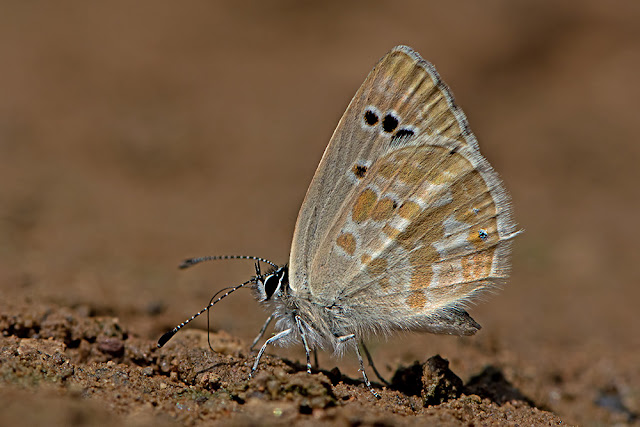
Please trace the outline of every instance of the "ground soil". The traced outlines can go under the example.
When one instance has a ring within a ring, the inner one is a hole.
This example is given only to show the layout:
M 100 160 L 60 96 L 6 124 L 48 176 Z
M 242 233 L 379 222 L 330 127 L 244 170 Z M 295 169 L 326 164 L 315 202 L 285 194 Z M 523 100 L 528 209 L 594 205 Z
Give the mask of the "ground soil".
M 396 425 L 434 423 L 449 425 L 640 424 L 640 341 L 638 240 L 640 146 L 637 133 L 640 63 L 640 7 L 633 1 L 610 3 L 595 1 L 571 3 L 541 1 L 444 4 L 417 2 L 233 2 L 104 4 L 15 2 L 3 5 L 0 23 L 0 241 L 0 425 L 316 425 Z M 318 369 L 306 374 L 302 348 L 269 349 L 253 379 L 247 376 L 255 355 L 248 347 L 266 317 L 248 292 L 236 292 L 213 312 L 209 348 L 205 318 L 196 321 L 159 350 L 155 342 L 165 332 L 205 305 L 216 290 L 248 280 L 254 269 L 250 262 L 232 261 L 178 271 L 177 264 L 189 255 L 249 254 L 287 263 L 294 222 L 307 186 L 340 115 L 373 64 L 395 44 L 408 44 L 437 66 L 467 114 L 485 155 L 500 174 L 513 198 L 516 219 L 525 232 L 514 245 L 513 276 L 505 287 L 469 310 L 483 328 L 476 336 L 463 338 L 410 334 L 370 342 L 371 353 L 389 386 L 374 382 L 378 400 L 362 385 L 353 353 L 341 358 L 320 352 Z

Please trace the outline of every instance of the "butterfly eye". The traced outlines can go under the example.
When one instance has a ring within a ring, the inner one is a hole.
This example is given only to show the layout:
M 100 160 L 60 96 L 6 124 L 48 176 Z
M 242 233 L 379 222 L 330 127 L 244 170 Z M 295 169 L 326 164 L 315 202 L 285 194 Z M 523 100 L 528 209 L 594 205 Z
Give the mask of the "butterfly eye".
M 391 114 L 387 114 L 384 118 L 382 123 L 383 129 L 385 132 L 390 133 L 394 131 L 397 127 L 399 123 L 398 119 L 392 115 Z
M 364 115 L 364 119 L 367 125 L 372 126 L 373 126 L 378 123 L 379 119 L 377 115 L 371 110 L 367 110 Z
M 279 278 L 276 274 L 272 274 L 267 277 L 264 283 L 264 288 L 266 297 L 265 300 L 269 300 L 275 292 L 277 289 L 280 282 Z
M 287 289 L 282 286 L 286 287 L 288 283 L 288 270 L 286 266 L 279 268 L 274 272 L 266 277 L 264 281 L 264 301 L 268 301 L 275 293 L 279 289 L 285 293 Z

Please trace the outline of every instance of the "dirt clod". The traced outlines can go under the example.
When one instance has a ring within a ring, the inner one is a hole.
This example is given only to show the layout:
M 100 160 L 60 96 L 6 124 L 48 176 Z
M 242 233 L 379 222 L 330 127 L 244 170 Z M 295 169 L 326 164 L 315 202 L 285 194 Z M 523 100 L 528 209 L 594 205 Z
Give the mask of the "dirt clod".
M 463 390 L 463 382 L 458 376 L 449 369 L 449 362 L 438 355 L 428 358 L 428 362 L 423 365 L 422 386 L 422 390 L 421 394 L 424 406 L 437 405 L 460 396 Z
M 100 337 L 97 342 L 99 350 L 115 357 L 121 357 L 124 353 L 124 345 L 123 341 L 117 338 L 111 337 Z

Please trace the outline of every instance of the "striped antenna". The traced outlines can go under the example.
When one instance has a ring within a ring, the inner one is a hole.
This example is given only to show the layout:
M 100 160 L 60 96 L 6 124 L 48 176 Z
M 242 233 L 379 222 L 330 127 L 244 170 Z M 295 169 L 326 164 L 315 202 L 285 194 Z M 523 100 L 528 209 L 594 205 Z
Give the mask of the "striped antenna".
M 235 291 L 247 285 L 248 284 L 256 282 L 260 277 L 255 277 L 241 284 L 234 287 L 228 288 L 223 289 L 214 295 L 208 305 L 204 308 L 171 330 L 167 332 L 158 340 L 157 347 L 160 348 L 164 346 L 177 332 L 200 315 L 207 311 L 217 303 Z M 225 291 L 226 289 L 227 291 L 225 294 L 214 300 L 215 297 L 221 292 Z
M 184 269 L 205 261 L 220 260 L 239 259 L 243 259 L 259 261 L 266 263 L 277 269 L 278 265 L 270 261 L 263 258 L 254 256 L 236 255 L 222 255 L 220 256 L 210 256 L 190 258 L 183 261 L 179 266 L 180 269 Z

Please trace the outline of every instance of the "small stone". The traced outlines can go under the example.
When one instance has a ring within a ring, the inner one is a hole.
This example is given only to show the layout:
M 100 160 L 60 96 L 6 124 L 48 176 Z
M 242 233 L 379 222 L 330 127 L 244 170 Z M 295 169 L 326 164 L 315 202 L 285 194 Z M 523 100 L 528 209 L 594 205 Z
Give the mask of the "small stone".
M 98 340 L 98 349 L 102 352 L 110 355 L 116 357 L 121 357 L 124 353 L 124 344 L 122 340 L 118 338 L 110 337 L 100 337 Z
M 461 395 L 463 390 L 463 382 L 458 376 L 449 369 L 449 362 L 438 355 L 428 358 L 427 362 L 423 367 L 423 372 L 422 381 L 423 385 L 421 394 L 424 406 L 437 405 L 449 400 L 455 399 Z

